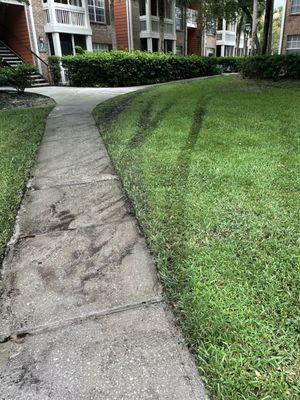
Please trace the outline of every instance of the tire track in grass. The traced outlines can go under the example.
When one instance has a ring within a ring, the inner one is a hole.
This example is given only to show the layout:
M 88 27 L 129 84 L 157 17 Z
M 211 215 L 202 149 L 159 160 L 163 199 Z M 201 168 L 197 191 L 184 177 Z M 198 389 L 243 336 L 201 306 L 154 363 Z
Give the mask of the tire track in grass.
M 147 101 L 138 121 L 138 128 L 136 133 L 131 139 L 129 143 L 129 147 L 134 148 L 141 146 L 150 135 L 153 134 L 159 125 L 159 124 L 165 117 L 175 102 L 175 99 L 172 99 L 166 103 L 164 107 L 156 113 L 156 115 L 151 119 L 151 112 L 157 96 L 153 96 Z
M 195 108 L 193 115 L 193 120 L 187 137 L 182 147 L 175 163 L 174 172 L 171 178 L 172 185 L 170 190 L 166 196 L 166 210 L 168 210 L 166 216 L 166 225 L 169 225 L 171 220 L 170 236 L 167 239 L 166 245 L 168 250 L 168 262 L 171 263 L 175 259 L 179 257 L 184 258 L 186 254 L 186 250 L 184 246 L 184 241 L 182 241 L 182 235 L 185 230 L 184 227 L 186 204 L 186 195 L 188 188 L 188 181 L 190 172 L 191 160 L 203 123 L 206 112 L 205 107 L 206 99 L 202 99 L 198 103 Z

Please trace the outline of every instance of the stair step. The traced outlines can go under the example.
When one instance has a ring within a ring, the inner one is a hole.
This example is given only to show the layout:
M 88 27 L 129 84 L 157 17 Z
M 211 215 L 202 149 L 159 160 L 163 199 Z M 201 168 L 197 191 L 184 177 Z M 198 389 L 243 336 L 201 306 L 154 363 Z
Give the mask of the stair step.
M 24 63 L 20 60 L 4 60 L 5 62 L 12 65 L 20 64 Z
M 6 56 L 2 57 L 3 60 L 8 61 L 22 61 L 17 57 L 4 57 Z
M 2 58 L 4 62 L 10 66 L 11 67 L 16 67 L 19 65 L 24 63 L 24 62 L 18 55 L 13 53 L 10 49 L 5 47 L 4 43 L 0 42 L 0 58 Z M 43 76 L 38 73 L 34 73 L 31 75 L 32 81 L 32 87 L 49 86 L 49 84 Z
M 36 83 L 38 84 L 32 83 L 31 87 L 38 87 L 49 86 L 49 83 L 47 82 L 43 83 Z

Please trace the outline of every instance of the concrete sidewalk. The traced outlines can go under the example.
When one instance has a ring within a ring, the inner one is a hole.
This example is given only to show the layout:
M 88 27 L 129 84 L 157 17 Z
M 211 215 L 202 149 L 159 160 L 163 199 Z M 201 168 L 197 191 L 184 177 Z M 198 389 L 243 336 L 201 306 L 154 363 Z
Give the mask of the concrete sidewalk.
M 46 129 L 33 173 L 31 185 L 26 194 L 20 211 L 15 237 L 3 264 L 4 290 L 1 301 L 0 356 L 0 400 L 33 399 L 78 400 L 97 399 L 136 400 L 153 399 L 174 400 L 207 399 L 193 359 L 183 343 L 170 311 L 164 301 L 156 270 L 144 240 L 130 211 L 120 184 L 112 166 L 91 114 L 96 104 L 114 96 L 136 90 L 136 88 L 108 89 L 84 89 L 48 87 L 30 90 L 52 97 L 58 103 L 47 119 Z

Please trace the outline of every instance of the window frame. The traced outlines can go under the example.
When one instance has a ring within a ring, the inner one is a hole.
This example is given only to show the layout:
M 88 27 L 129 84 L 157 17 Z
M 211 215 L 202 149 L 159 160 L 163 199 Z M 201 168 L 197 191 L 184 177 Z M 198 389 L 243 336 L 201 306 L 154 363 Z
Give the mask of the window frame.
M 292 15 L 300 14 L 300 0 L 291 0 L 291 4 L 290 13 Z M 293 4 L 294 3 L 296 4 Z
M 293 53 L 293 50 L 296 50 L 296 53 L 300 53 L 300 34 L 296 34 L 294 35 L 288 35 L 287 37 L 286 52 L 289 53 Z M 296 47 L 289 47 L 289 44 L 293 43 L 294 42 L 296 43 Z M 293 39 L 291 38 L 296 38 L 298 39 Z
M 88 0 L 88 9 L 89 19 L 91 23 L 102 24 L 106 24 L 106 13 L 105 0 Z M 98 9 L 103 10 L 103 21 L 97 21 L 96 16 L 97 18 L 96 10 L 100 10 Z M 93 10 L 93 15 L 95 19 L 91 19 L 90 9 L 91 10 Z M 103 3 L 103 7 L 101 6 L 97 6 L 96 3 L 98 2 L 102 2 Z M 89 4 L 92 3 L 94 4 Z
M 175 26 L 177 31 L 182 31 L 184 30 L 183 15 L 183 7 L 177 6 L 175 8 Z M 180 13 L 180 17 L 178 17 L 179 15 L 179 11 Z M 179 21 L 180 25 L 179 27 L 178 23 Z

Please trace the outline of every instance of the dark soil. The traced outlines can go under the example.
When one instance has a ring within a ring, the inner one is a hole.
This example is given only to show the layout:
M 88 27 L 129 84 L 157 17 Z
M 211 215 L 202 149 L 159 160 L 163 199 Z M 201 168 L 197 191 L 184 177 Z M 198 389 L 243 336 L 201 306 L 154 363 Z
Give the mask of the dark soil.
M 21 108 L 42 107 L 52 105 L 56 104 L 53 100 L 48 97 L 32 93 L 24 92 L 26 93 L 17 93 L 16 91 L 8 90 L 0 90 L 0 111 L 3 111 L 14 108 Z

